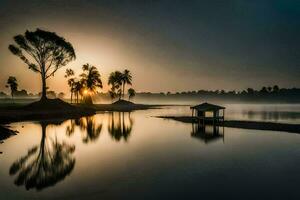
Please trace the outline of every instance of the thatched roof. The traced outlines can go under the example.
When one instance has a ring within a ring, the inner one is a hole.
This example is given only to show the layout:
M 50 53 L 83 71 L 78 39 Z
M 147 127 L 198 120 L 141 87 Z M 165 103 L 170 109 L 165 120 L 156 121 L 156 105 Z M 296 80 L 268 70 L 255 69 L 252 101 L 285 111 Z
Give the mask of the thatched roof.
M 217 111 L 215 110 L 225 109 L 225 107 L 217 105 L 207 103 L 203 103 L 195 106 L 190 107 L 191 109 L 195 109 L 199 111 Z

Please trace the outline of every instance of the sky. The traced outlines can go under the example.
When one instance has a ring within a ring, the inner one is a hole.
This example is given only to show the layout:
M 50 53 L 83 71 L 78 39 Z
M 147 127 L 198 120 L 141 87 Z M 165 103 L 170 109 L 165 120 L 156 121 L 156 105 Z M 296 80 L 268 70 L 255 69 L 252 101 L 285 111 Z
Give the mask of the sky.
M 202 1 L 191 0 L 187 1 L 181 0 L 127 0 L 33 0 L 0 0 L 0 91 L 9 91 L 4 87 L 8 76 L 15 76 L 19 82 L 19 88 L 35 93 L 41 91 L 41 84 L 40 75 L 29 70 L 21 60 L 9 52 L 8 45 L 13 43 L 13 36 L 23 33 L 27 30 L 33 31 L 37 28 L 55 32 L 73 44 L 76 53 L 77 59 L 58 71 L 53 78 L 46 80 L 49 88 L 58 92 L 68 92 L 67 82 L 64 76 L 65 68 L 73 68 L 78 76 L 81 72 L 82 64 L 89 63 L 97 67 L 101 74 L 104 85 L 103 92 L 108 91 L 107 81 L 110 71 L 129 69 L 133 75 L 133 87 L 138 91 L 154 92 L 183 91 L 204 89 L 213 90 L 217 89 L 234 90 L 240 90 L 248 87 L 257 88 L 276 84 L 282 87 L 300 87 L 300 0 L 229 0 L 225 1 L 217 0 Z

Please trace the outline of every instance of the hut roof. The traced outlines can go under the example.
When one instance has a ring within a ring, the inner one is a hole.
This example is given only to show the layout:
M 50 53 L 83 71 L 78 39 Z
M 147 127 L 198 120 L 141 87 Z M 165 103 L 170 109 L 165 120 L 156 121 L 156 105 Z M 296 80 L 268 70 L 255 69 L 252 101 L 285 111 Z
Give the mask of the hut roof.
M 204 103 L 194 106 L 190 107 L 191 109 L 195 109 L 199 111 L 214 111 L 216 110 L 225 109 L 225 107 L 221 106 L 208 103 Z

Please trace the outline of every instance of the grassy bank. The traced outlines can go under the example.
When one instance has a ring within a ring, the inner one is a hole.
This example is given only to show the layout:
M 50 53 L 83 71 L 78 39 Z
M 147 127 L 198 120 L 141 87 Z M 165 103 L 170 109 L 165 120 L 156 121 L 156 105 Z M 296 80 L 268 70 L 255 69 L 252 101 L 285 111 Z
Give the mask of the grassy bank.
M 13 106 L 13 105 L 6 107 L 0 107 L 0 123 L 4 124 L 7 123 L 22 121 L 34 120 L 57 119 L 61 119 L 78 118 L 82 116 L 95 114 L 95 109 L 87 107 L 75 105 L 71 105 L 59 99 L 48 99 L 44 101 L 38 101 L 25 105 L 19 105 Z
M 160 106 L 156 105 L 135 104 L 131 102 L 123 100 L 120 100 L 111 104 L 95 104 L 91 105 L 79 104 L 70 104 L 63 101 L 59 99 L 47 99 L 46 102 L 37 101 L 32 103 L 23 105 L 17 104 L 11 104 L 8 106 L 0 106 L 0 123 L 4 124 L 7 123 L 22 121 L 39 120 L 60 119 L 64 119 L 79 118 L 83 116 L 91 115 L 96 114 L 97 111 L 109 111 L 128 112 L 136 110 L 143 110 L 153 108 L 157 108 Z

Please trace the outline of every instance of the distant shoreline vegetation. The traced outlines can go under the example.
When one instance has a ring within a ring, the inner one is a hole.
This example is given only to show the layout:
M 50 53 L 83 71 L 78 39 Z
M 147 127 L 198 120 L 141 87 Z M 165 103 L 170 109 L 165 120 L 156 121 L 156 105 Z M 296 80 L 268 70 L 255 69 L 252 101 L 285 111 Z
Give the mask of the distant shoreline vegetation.
M 177 101 L 214 101 L 237 102 L 250 102 L 261 103 L 265 102 L 284 103 L 300 103 L 300 88 L 279 88 L 277 85 L 272 87 L 263 87 L 259 90 L 248 88 L 245 90 L 239 91 L 231 90 L 233 91 L 215 90 L 214 91 L 210 90 L 186 91 L 180 92 L 162 92 L 158 93 L 144 92 L 137 92 L 135 98 L 138 101 L 142 99 L 145 99 L 150 101 L 153 100 L 170 101 L 168 100 Z M 15 98 L 30 98 L 34 99 L 39 97 L 40 99 L 41 93 L 37 94 L 28 93 L 25 89 L 18 91 L 14 94 Z M 94 95 L 95 100 L 104 101 L 111 101 L 111 97 L 109 92 L 99 92 Z M 47 96 L 50 98 L 57 98 L 68 99 L 68 97 L 63 92 L 57 93 L 53 91 L 47 91 Z M 0 99 L 10 99 L 10 95 L 0 91 Z

